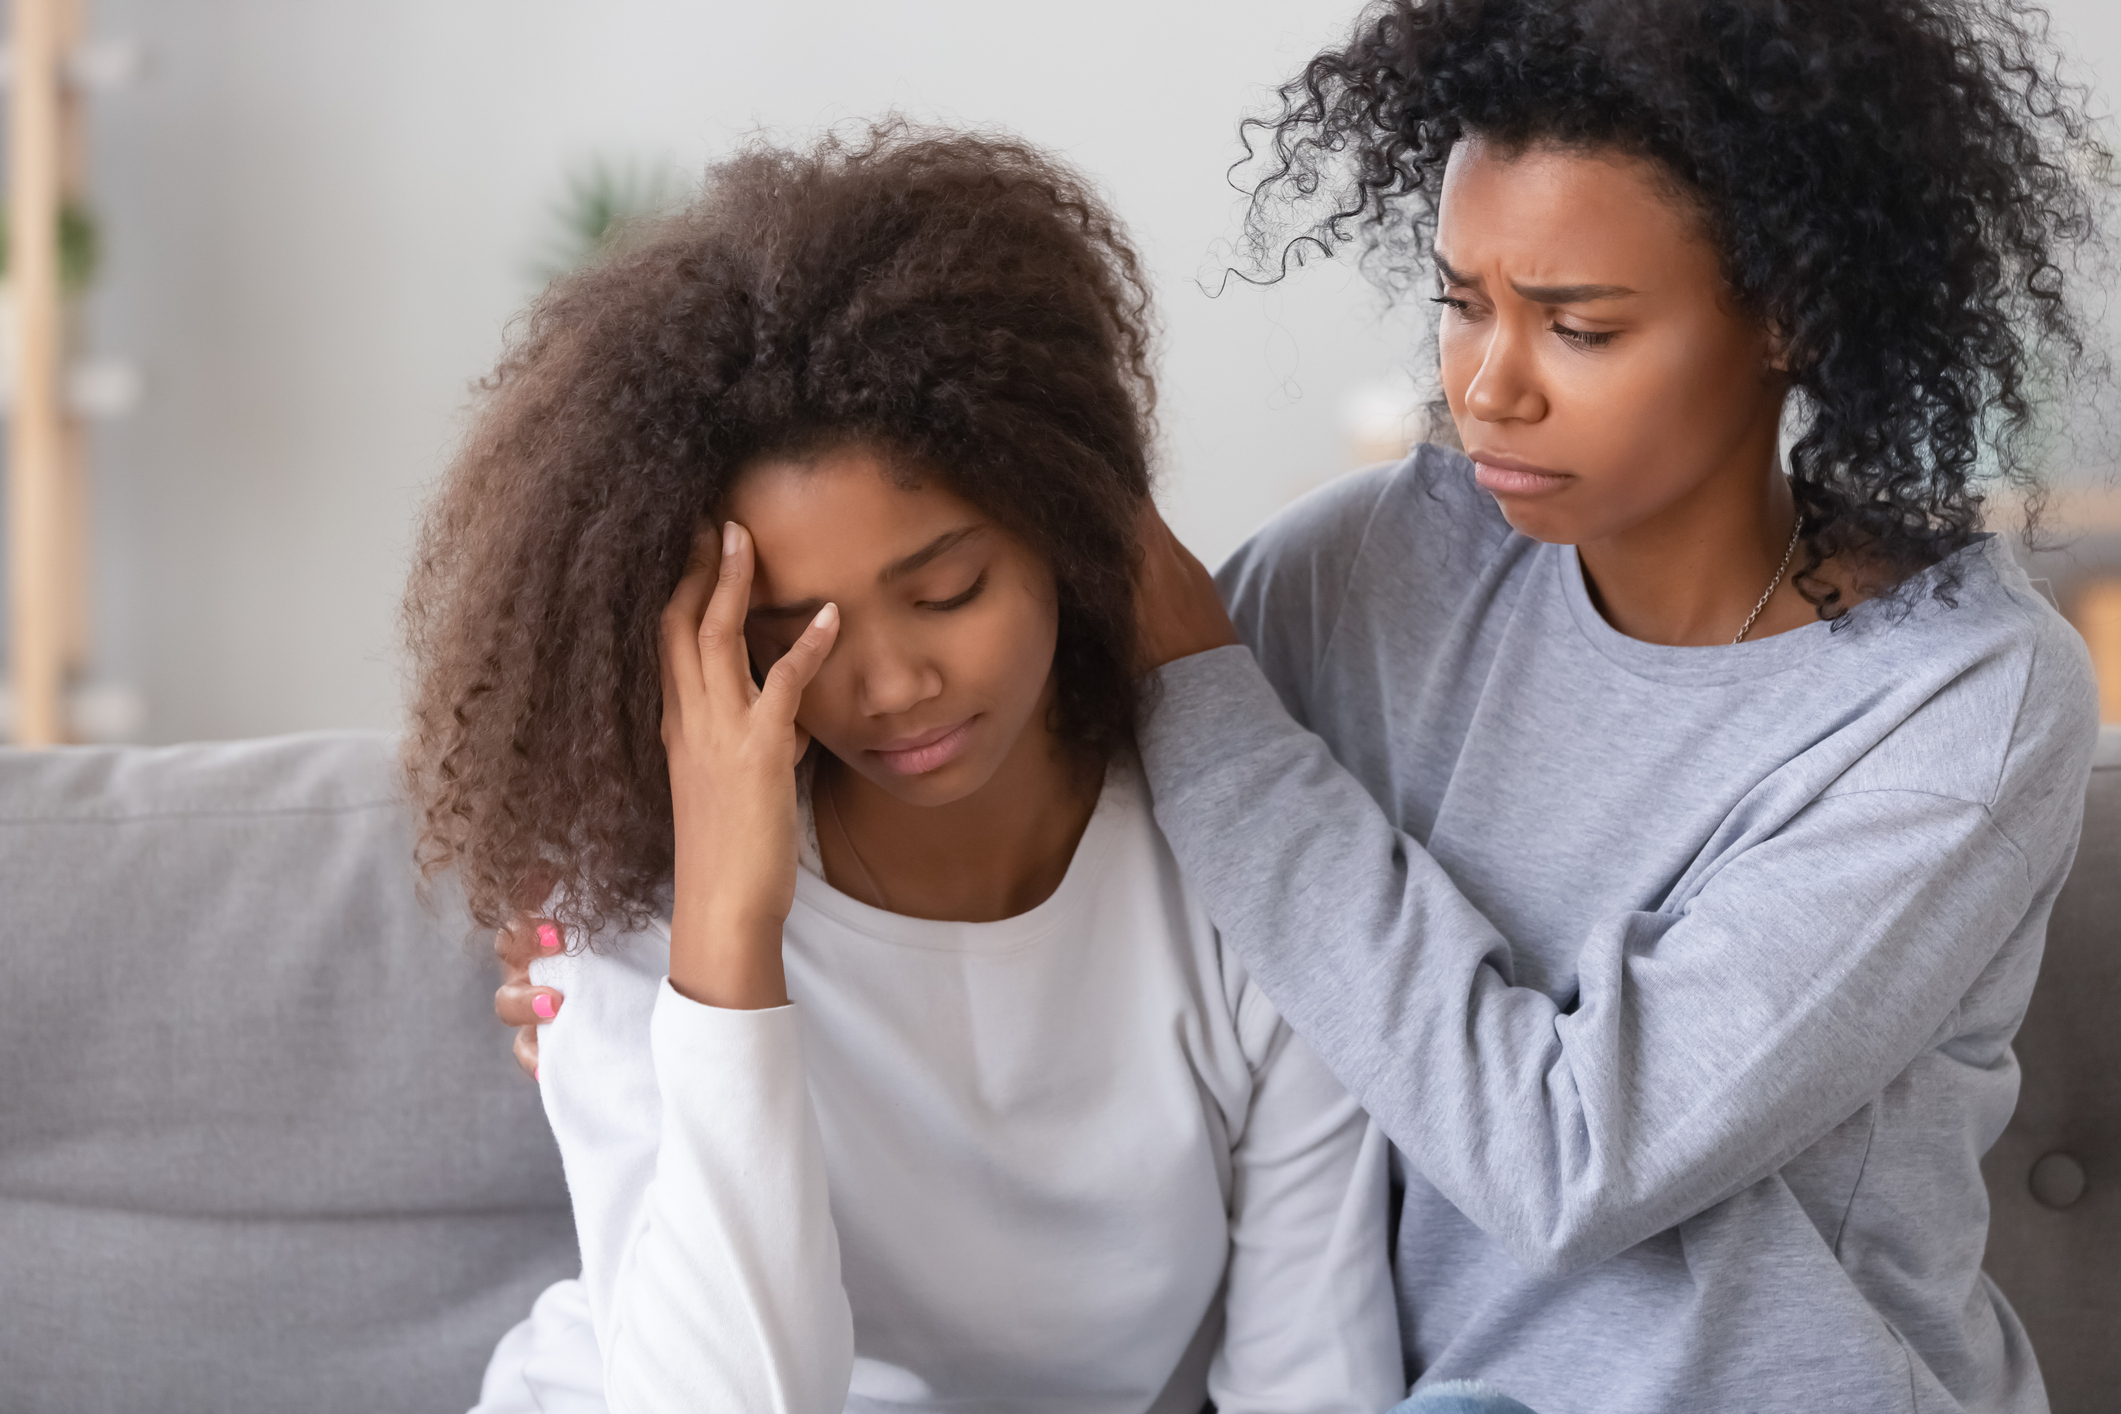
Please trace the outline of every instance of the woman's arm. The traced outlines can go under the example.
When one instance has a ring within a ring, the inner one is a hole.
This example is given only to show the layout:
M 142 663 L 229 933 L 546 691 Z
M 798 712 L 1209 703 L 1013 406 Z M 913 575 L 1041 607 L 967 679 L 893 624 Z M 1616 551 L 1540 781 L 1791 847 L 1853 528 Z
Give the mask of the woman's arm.
M 1399 1401 L 1406 1385 L 1391 1277 L 1387 1233 L 1388 1146 L 1384 1137 L 1256 987 L 1240 984 L 1237 1020 L 1242 1046 L 1252 1065 L 1253 1087 L 1242 1130 L 1232 1151 L 1231 1243 L 1226 1282 L 1224 1338 L 1209 1372 L 1209 1395 L 1221 1414 L 1373 1414 Z
M 795 1012 L 786 1002 L 780 934 L 794 894 L 796 810 L 794 768 L 806 744 L 793 719 L 802 689 L 828 652 L 837 624 L 830 605 L 758 685 L 752 679 L 741 632 L 752 570 L 749 536 L 729 524 L 719 545 L 705 532 L 664 616 L 662 638 L 663 740 L 670 770 L 677 851 L 668 958 L 567 958 L 539 964 L 539 982 L 564 985 L 571 995 L 542 1047 L 547 1104 L 568 1170 L 609 1404 L 619 1414 L 707 1408 L 834 1414 L 843 1407 L 852 1370 L 852 1333 Z
M 1325 689 L 1310 680 L 1354 565 L 1350 550 L 1374 523 L 1385 482 L 1311 505 L 1296 527 L 1242 550 L 1224 576 L 1272 679 L 1230 637 L 1213 579 L 1155 522 L 1142 575 L 1143 640 L 1162 669 L 1162 699 L 1142 742 L 1160 823 L 1233 952 L 1433 1186 L 1527 1262 L 1554 1271 L 1589 1264 L 1670 1227 L 1774 1172 L 1884 1089 L 1924 1048 L 1940 1043 L 1969 987 L 2012 937 L 2037 933 L 2067 860 L 2089 735 L 2075 731 L 2083 694 L 2067 670 L 2026 685 L 2028 708 L 1995 799 L 2008 828 L 1981 802 L 1913 791 L 1827 792 L 1762 838 L 1741 840 L 1678 912 L 1615 912 L 1575 939 L 1539 939 L 1543 952 L 1579 955 L 1578 994 L 1566 1009 L 1538 990 L 1510 985 L 1514 943 L 1472 906 L 1424 849 L 1290 712 Z M 1305 632 L 1263 637 L 1270 623 Z
M 835 1414 L 844 1406 L 852 1359 L 851 1326 L 794 1009 L 721 1010 L 688 1001 L 670 989 L 656 940 L 642 935 L 606 953 L 552 958 L 534 965 L 538 981 L 565 984 L 572 999 L 559 1017 L 544 1026 L 542 1093 L 567 1172 L 607 1401 L 614 1414 L 720 1408 Z
M 1223 648 L 1169 665 L 1143 747 L 1161 825 L 1227 941 L 1298 1030 L 1404 1151 L 1411 1165 L 1475 1222 L 1537 1267 L 1558 1272 L 1597 1262 L 1697 1213 L 1777 1170 L 1876 1094 L 1940 1035 L 1967 989 L 2032 911 L 2043 882 L 1979 803 L 1905 790 L 1828 794 L 1769 837 L 1745 845 L 1678 913 L 1621 912 L 1602 919 L 1582 945 L 1578 995 L 1571 1009 L 1507 980 L 1512 945 L 1312 734 L 1294 722 L 1245 649 Z

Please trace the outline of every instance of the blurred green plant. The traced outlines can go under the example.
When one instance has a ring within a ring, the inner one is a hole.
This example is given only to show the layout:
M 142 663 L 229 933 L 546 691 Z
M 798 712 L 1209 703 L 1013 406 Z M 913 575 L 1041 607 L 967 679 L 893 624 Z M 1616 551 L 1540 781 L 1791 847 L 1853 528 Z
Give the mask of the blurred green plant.
M 93 282 L 101 259 L 101 238 L 96 220 L 86 207 L 66 202 L 59 212 L 58 248 L 61 288 L 66 295 L 78 295 Z M 0 280 L 7 279 L 9 255 L 7 207 L 0 203 Z
M 550 208 L 558 229 L 532 272 L 542 284 L 558 277 L 597 257 L 629 221 L 656 214 L 666 206 L 675 190 L 674 175 L 666 163 L 620 162 L 595 156 L 568 174 L 565 196 Z

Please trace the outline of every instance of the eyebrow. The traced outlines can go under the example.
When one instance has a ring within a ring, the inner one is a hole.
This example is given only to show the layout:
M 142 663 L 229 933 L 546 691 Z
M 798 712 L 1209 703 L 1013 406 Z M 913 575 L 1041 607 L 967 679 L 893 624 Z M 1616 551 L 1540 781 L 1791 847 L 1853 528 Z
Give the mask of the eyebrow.
M 916 572 L 936 559 L 981 533 L 984 527 L 980 525 L 968 525 L 942 534 L 919 549 L 891 563 L 879 573 L 878 583 L 887 584 Z M 813 598 L 793 602 L 760 606 L 749 611 L 746 618 L 768 618 L 807 617 L 821 610 L 825 602 L 822 598 Z
M 1511 288 L 1520 297 L 1537 304 L 1572 304 L 1615 299 L 1637 294 L 1634 289 L 1619 285 L 1591 283 L 1548 286 L 1530 286 L 1512 282 Z M 1481 289 L 1482 281 L 1477 277 L 1468 277 L 1454 270 L 1440 253 L 1431 252 L 1438 270 L 1447 283 L 1474 289 Z

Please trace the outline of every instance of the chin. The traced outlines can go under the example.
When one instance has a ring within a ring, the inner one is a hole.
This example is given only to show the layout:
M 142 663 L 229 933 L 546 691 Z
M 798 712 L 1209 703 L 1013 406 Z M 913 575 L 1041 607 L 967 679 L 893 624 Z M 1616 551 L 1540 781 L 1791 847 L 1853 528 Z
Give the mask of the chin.
M 909 805 L 931 808 L 952 804 L 975 793 L 991 780 L 998 763 L 968 760 L 961 757 L 930 771 L 908 776 L 884 768 L 856 769 L 864 778 L 893 797 Z
M 1582 528 L 1574 517 L 1559 512 L 1559 508 L 1547 504 L 1530 503 L 1514 498 L 1493 497 L 1505 519 L 1514 530 L 1527 537 L 1544 543 L 1565 544 L 1579 543 L 1584 537 Z

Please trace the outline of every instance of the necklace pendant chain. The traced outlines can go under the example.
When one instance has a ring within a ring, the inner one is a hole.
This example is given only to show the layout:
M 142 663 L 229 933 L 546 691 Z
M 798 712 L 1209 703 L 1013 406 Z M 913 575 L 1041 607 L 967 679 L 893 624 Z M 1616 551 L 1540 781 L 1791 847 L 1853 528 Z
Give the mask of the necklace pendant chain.
M 890 906 L 884 892 L 862 857 L 845 825 L 837 803 L 836 790 L 832 789 L 828 778 L 825 804 L 832 816 L 834 825 L 875 901 L 878 908 L 889 913 Z M 813 799 L 817 793 L 815 775 L 813 781 Z
M 1781 582 L 1788 568 L 1801 537 L 1802 519 L 1800 514 L 1793 527 L 1789 543 L 1775 574 L 1732 641 L 1733 647 L 1743 642 Z

